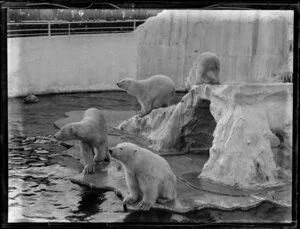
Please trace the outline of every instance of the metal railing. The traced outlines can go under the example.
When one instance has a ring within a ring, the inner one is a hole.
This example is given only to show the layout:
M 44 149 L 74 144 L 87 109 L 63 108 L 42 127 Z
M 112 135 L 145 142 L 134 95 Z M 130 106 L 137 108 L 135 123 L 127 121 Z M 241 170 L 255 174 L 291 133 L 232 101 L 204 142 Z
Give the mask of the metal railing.
M 27 21 L 20 23 L 16 23 L 12 22 L 8 23 L 7 28 L 7 38 L 16 37 L 41 36 L 68 35 L 81 34 L 88 34 L 111 33 L 122 33 L 131 32 L 135 30 L 137 26 L 138 26 L 145 22 L 145 20 L 128 20 L 124 21 L 81 21 L 77 22 L 55 21 Z

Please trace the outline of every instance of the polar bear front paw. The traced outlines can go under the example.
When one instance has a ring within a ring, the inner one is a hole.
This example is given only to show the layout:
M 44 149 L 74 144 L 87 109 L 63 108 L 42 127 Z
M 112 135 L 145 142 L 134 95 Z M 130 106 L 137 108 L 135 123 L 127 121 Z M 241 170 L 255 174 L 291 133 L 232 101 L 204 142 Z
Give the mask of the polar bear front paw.
M 123 204 L 128 204 L 132 205 L 136 203 L 138 199 L 138 198 L 135 197 L 131 195 L 129 195 L 125 197 L 123 201 Z
M 149 211 L 153 205 L 154 204 L 146 201 L 141 201 L 137 206 L 140 210 L 145 211 Z
M 83 170 L 82 172 L 85 174 L 91 174 L 95 173 L 95 167 L 92 165 L 86 165 Z

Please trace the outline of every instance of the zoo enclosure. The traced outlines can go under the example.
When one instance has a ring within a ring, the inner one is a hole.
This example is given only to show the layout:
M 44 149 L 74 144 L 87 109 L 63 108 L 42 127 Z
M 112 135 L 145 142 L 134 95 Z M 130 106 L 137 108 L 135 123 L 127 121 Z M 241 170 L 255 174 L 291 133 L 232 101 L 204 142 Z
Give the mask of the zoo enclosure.
M 40 36 L 68 35 L 81 34 L 90 34 L 113 33 L 125 33 L 134 31 L 136 27 L 137 27 L 145 22 L 145 20 L 128 20 L 124 21 L 78 21 L 74 22 L 64 21 L 28 21 L 20 23 L 16 22 L 12 22 L 8 23 L 7 30 L 7 38 L 17 37 Z

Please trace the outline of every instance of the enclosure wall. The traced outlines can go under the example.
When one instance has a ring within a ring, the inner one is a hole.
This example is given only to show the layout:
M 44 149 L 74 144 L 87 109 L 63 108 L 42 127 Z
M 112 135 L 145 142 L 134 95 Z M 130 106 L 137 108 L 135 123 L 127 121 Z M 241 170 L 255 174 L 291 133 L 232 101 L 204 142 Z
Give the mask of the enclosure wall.
M 268 82 L 273 76 L 282 72 L 292 72 L 293 52 L 293 11 L 245 11 L 171 10 L 166 10 L 156 16 L 149 19 L 132 33 L 87 35 L 55 36 L 12 38 L 8 38 L 8 96 L 15 96 L 24 95 L 28 93 L 43 93 L 103 90 L 116 88 L 115 82 L 121 78 L 128 77 L 143 79 L 156 74 L 165 74 L 173 79 L 177 89 L 183 88 L 185 80 L 195 59 L 201 52 L 210 51 L 216 53 L 220 58 L 221 62 L 220 83 Z
M 200 53 L 208 51 L 215 53 L 220 57 L 221 63 L 220 79 L 222 83 L 229 82 L 239 83 L 244 82 L 267 82 L 275 73 L 292 71 L 293 17 L 293 11 L 247 10 L 248 11 L 234 10 L 166 10 L 156 16 L 149 19 L 134 32 L 139 36 L 138 44 L 137 75 L 141 80 L 155 74 L 164 74 L 170 76 L 176 82 L 177 88 L 184 86 L 184 82 L 192 66 L 193 62 Z
M 71 91 L 87 91 L 111 89 L 116 88 L 115 82 L 120 79 L 126 77 L 136 77 L 136 41 L 132 33 L 121 34 L 102 34 L 62 36 L 29 37 L 21 38 L 8 38 L 8 97 L 25 95 L 28 93 L 34 93 L 38 94 L 43 93 L 66 92 Z

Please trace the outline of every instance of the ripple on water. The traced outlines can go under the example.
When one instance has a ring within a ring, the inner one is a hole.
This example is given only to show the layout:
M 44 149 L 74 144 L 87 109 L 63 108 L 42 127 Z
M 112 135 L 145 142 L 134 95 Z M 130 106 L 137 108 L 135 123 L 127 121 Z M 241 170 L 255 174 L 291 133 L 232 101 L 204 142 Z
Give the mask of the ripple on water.
M 64 148 L 55 143 L 57 146 L 47 146 L 41 147 L 33 142 L 27 148 L 31 149 L 26 151 L 24 147 L 11 147 L 15 149 L 9 152 L 9 198 L 8 202 L 9 206 L 8 218 L 9 222 L 43 222 L 47 221 L 60 222 L 66 222 L 65 216 L 76 210 L 80 199 L 81 191 L 81 187 L 70 182 L 68 178 L 78 172 L 73 169 L 67 168 L 53 159 L 60 156 L 57 149 L 61 152 Z M 38 138 L 26 138 L 30 140 L 34 141 Z M 13 141 L 17 144 L 21 141 Z M 18 140 L 24 140 L 24 137 Z M 10 144 L 14 144 L 12 141 Z
M 62 222 L 66 221 L 65 216 L 76 210 L 80 199 L 81 189 L 79 186 L 72 183 L 68 180 L 65 173 L 59 175 L 60 179 L 54 176 L 60 172 L 54 170 L 60 168 L 57 164 L 46 169 L 50 171 L 47 176 L 47 172 L 38 172 L 38 168 L 31 168 L 25 169 L 23 178 L 19 178 L 9 179 L 9 186 L 13 188 L 9 194 L 9 222 L 18 222 L 23 221 L 23 216 L 31 221 L 36 222 L 49 221 Z M 21 215 L 15 212 L 20 212 L 20 208 L 24 209 Z M 58 208 L 56 203 L 60 203 Z M 23 173 L 20 172 L 19 175 Z
M 80 221 L 80 219 L 97 222 L 114 221 L 119 222 L 124 217 L 124 213 L 112 212 L 122 210 L 122 204 L 118 202 L 113 193 L 108 194 L 84 189 L 76 184 L 71 183 L 67 178 L 73 175 L 79 173 L 82 168 L 75 164 L 71 158 L 61 156 L 61 152 L 66 148 L 57 143 L 49 133 L 54 133 L 53 122 L 62 117 L 64 113 L 73 110 L 84 110 L 95 105 L 103 109 L 128 111 L 139 110 L 139 106 L 135 98 L 125 93 L 115 93 L 107 92 L 105 93 L 95 93 L 43 96 L 40 103 L 30 106 L 23 104 L 23 100 L 18 98 L 8 100 L 8 104 L 9 120 L 8 118 L 9 144 L 9 217 L 9 222 L 57 222 Z M 89 203 L 85 205 L 85 200 Z M 32 193 L 36 195 L 29 195 Z

